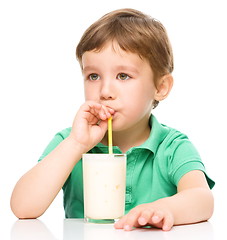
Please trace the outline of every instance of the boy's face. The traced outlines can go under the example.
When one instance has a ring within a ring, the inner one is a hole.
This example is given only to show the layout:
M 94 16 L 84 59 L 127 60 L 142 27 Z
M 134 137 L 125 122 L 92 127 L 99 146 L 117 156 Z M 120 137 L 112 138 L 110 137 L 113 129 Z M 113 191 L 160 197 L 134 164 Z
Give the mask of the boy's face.
M 85 98 L 86 101 L 92 100 L 116 110 L 113 116 L 113 131 L 135 130 L 142 124 L 147 124 L 149 118 L 156 89 L 153 80 L 153 73 L 148 61 L 142 59 L 136 54 L 124 51 L 120 48 L 118 44 L 113 44 L 111 42 L 104 47 L 101 51 L 97 52 L 93 51 L 85 52 L 82 57 L 83 71 L 84 80 Z

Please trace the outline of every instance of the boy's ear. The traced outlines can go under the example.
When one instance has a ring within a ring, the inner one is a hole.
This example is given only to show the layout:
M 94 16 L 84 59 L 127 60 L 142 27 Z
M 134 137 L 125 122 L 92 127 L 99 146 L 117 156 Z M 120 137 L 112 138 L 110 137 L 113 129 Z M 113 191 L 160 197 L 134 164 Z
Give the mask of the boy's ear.
M 155 100 L 157 101 L 161 101 L 165 99 L 169 94 L 172 88 L 173 84 L 173 78 L 171 74 L 166 74 L 168 75 L 165 75 L 159 79 L 158 83 L 154 97 Z

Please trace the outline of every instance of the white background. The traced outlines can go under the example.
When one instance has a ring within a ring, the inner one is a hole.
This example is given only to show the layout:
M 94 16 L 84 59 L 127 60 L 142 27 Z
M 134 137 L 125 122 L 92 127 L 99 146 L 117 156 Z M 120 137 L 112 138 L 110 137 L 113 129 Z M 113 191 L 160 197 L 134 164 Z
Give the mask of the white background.
M 224 210 L 226 184 L 225 171 L 227 159 L 226 153 L 227 145 L 226 137 L 227 133 L 226 127 L 227 123 L 226 105 L 227 101 L 226 92 L 227 87 L 226 66 L 227 46 L 227 31 L 226 2 L 218 0 L 214 1 L 206 0 L 183 1 L 141 0 L 134 1 L 130 0 L 101 1 L 43 0 L 36 1 L 24 0 L 19 1 L 1 0 L 0 5 L 0 103 L 1 109 L 0 130 L 0 167 L 1 199 L 0 210 L 3 221 L 17 221 L 9 207 L 11 192 L 18 179 L 27 171 L 35 165 L 45 147 L 58 131 L 70 126 L 79 107 L 84 102 L 83 91 L 83 82 L 79 65 L 75 56 L 75 50 L 81 36 L 87 27 L 107 12 L 120 8 L 134 8 L 142 11 L 160 20 L 166 28 L 173 46 L 175 65 L 173 75 L 175 82 L 173 89 L 169 97 L 153 112 L 160 122 L 175 128 L 187 134 L 200 152 L 209 176 L 217 182 L 214 191 L 216 210 L 212 219 L 217 219 L 222 216 Z M 60 193 L 47 211 L 41 218 L 62 219 L 64 215 L 62 204 L 62 193 Z

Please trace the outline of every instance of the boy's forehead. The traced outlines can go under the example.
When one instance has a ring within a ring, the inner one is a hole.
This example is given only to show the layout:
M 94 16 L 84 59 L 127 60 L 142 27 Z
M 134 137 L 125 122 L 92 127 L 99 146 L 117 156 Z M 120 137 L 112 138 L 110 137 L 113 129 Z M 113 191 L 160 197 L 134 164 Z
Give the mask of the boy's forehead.
M 82 62 L 83 70 L 91 68 L 91 66 L 97 65 L 99 61 L 100 62 L 106 63 L 108 62 L 113 65 L 113 64 L 120 68 L 124 66 L 124 67 L 131 68 L 132 71 L 134 67 L 135 71 L 143 65 L 145 64 L 143 63 L 150 64 L 145 59 L 141 58 L 138 54 L 123 50 L 119 45 L 118 43 L 114 42 L 109 42 L 109 43 L 105 45 L 102 49 L 98 50 L 95 49 L 91 51 L 86 51 L 82 56 Z
M 84 52 L 84 53 L 88 52 L 95 53 L 101 53 L 105 51 L 114 52 L 112 53 L 118 54 L 123 57 L 124 55 L 128 55 L 126 54 L 130 52 L 129 51 L 123 50 L 120 46 L 117 41 L 113 40 L 115 41 L 109 41 L 101 47 L 100 48 L 96 48 L 92 50 Z M 83 55 L 84 55 L 83 53 L 82 57 L 83 59 Z

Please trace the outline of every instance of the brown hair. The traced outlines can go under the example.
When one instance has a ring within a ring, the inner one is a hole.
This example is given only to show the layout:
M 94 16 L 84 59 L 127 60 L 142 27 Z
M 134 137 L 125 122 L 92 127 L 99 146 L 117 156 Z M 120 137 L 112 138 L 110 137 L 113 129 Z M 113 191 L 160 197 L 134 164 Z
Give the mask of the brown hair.
M 82 56 L 84 52 L 93 50 L 100 51 L 107 42 L 116 40 L 122 50 L 138 54 L 140 57 L 148 60 L 153 71 L 155 84 L 156 88 L 159 77 L 172 73 L 174 66 L 172 48 L 166 31 L 163 25 L 157 20 L 134 9 L 120 9 L 107 14 L 91 25 L 84 33 L 76 49 L 76 56 L 82 68 Z M 158 101 L 154 101 L 154 108 L 158 105 Z

